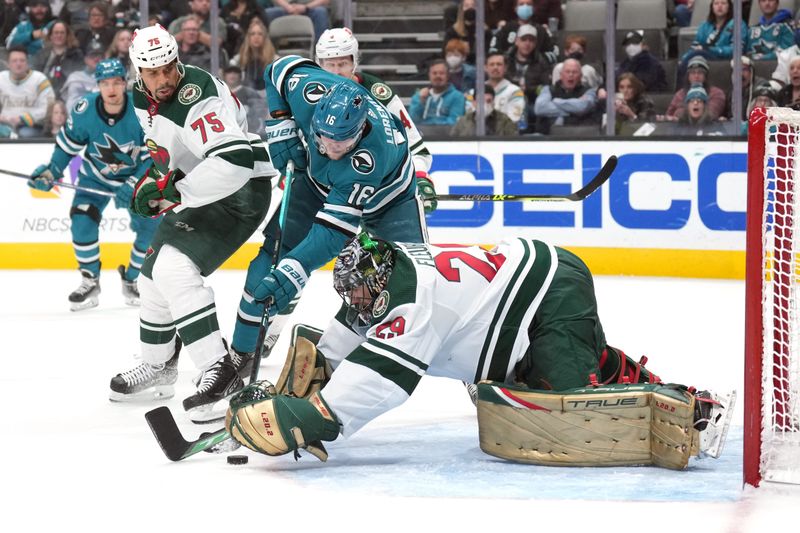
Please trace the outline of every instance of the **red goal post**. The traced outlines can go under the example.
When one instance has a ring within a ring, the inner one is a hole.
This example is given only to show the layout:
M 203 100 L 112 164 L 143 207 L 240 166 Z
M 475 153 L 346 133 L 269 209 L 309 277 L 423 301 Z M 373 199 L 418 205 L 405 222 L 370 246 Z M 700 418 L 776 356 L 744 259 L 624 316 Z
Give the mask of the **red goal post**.
M 749 118 L 746 282 L 745 329 L 744 459 L 743 468 L 745 482 L 757 487 L 762 480 L 800 484 L 800 291 L 798 259 L 800 236 L 798 208 L 800 197 L 795 191 L 800 153 L 800 113 L 787 108 L 756 108 Z

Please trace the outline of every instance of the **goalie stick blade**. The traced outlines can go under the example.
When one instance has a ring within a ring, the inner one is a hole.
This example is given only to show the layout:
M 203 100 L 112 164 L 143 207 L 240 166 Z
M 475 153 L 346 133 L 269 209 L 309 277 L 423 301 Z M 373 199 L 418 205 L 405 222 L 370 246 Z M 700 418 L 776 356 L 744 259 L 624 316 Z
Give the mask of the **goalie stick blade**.
M 617 165 L 618 157 L 612 155 L 591 181 L 582 188 L 572 193 L 564 195 L 541 194 L 537 195 L 493 194 L 449 194 L 437 195 L 437 200 L 442 201 L 549 201 L 553 202 L 568 201 L 582 201 L 605 183 L 611 176 Z
M 148 424 L 162 450 L 171 461 L 179 461 L 197 453 L 205 451 L 231 437 L 224 428 L 193 441 L 187 441 L 182 435 L 169 408 L 165 406 L 161 406 L 146 413 L 145 417 Z

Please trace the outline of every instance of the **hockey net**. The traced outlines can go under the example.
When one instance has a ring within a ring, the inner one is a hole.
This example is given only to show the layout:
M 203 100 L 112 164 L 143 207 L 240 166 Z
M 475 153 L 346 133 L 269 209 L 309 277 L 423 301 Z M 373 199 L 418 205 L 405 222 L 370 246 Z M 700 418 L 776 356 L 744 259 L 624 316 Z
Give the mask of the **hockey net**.
M 799 296 L 800 266 L 797 261 L 800 250 L 800 187 L 796 187 L 800 173 L 800 113 L 786 108 L 757 108 L 750 116 L 748 150 L 747 262 L 746 285 L 744 474 L 746 483 L 756 486 L 763 480 L 767 481 L 800 484 L 800 309 Z

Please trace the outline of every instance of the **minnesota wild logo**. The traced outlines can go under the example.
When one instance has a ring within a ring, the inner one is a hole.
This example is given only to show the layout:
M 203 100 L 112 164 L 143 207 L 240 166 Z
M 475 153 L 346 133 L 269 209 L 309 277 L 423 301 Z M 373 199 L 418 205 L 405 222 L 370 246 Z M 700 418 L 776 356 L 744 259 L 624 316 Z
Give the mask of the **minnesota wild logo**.
M 364 149 L 357 150 L 351 158 L 351 164 L 355 171 L 361 174 L 368 174 L 373 171 L 375 164 L 374 158 L 368 150 Z
M 389 98 L 392 94 L 391 89 L 386 85 L 382 83 L 376 83 L 371 86 L 371 91 L 374 96 L 381 100 Z
M 182 87 L 178 95 L 178 101 L 184 105 L 188 105 L 196 101 L 200 98 L 202 94 L 202 90 L 199 86 L 195 84 L 190 83 Z
M 167 173 L 169 170 L 170 156 L 166 148 L 159 146 L 153 139 L 147 139 L 145 143 L 155 167 L 160 173 Z
M 390 298 L 389 293 L 384 289 L 378 296 L 375 301 L 373 309 L 373 316 L 377 318 L 384 314 L 388 308 Z

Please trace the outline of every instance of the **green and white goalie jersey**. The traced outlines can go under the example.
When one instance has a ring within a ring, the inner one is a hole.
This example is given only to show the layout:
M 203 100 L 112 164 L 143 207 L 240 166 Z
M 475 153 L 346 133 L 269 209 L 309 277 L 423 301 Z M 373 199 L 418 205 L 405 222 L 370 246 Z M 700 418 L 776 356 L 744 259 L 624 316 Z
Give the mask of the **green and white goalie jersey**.
M 511 378 L 515 367 L 529 348 L 528 328 L 538 307 L 548 289 L 559 262 L 554 246 L 536 240 L 514 239 L 502 243 L 490 251 L 474 247 L 402 243 L 395 246 L 395 264 L 387 285 L 375 300 L 372 324 L 365 330 L 347 323 L 347 308 L 343 306 L 322 337 L 317 347 L 335 369 L 330 381 L 320 392 L 342 425 L 342 433 L 347 437 L 379 415 L 403 403 L 411 394 L 423 375 L 442 376 L 472 383 L 485 379 L 504 381 Z
M 178 169 L 186 175 L 175 184 L 182 197 L 179 208 L 204 206 L 224 198 L 237 191 L 251 179 L 272 177 L 277 174 L 270 163 L 266 148 L 259 136 L 247 132 L 246 110 L 225 84 L 202 69 L 186 65 L 184 75 L 178 84 L 173 98 L 166 102 L 157 102 L 138 89 L 133 90 L 135 111 L 144 131 L 144 138 L 155 168 L 162 174 Z

